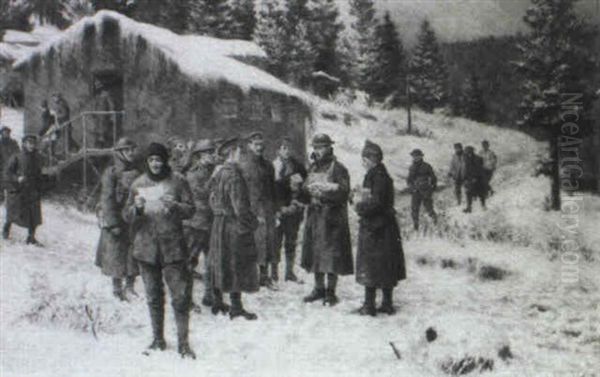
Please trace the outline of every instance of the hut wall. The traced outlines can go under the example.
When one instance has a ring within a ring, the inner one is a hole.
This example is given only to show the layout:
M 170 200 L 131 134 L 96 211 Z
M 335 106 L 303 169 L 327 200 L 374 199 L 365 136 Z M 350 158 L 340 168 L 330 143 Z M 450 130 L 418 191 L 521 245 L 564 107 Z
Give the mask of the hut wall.
M 142 145 L 150 141 L 165 141 L 171 136 L 178 135 L 187 139 L 210 138 L 224 138 L 236 135 L 244 135 L 255 130 L 263 131 L 267 139 L 267 154 L 272 156 L 278 139 L 286 135 L 295 141 L 297 152 L 305 156 L 305 126 L 310 115 L 307 106 L 296 98 L 264 90 L 251 90 L 245 93 L 238 87 L 227 82 L 210 80 L 200 81 L 183 74 L 175 63 L 165 57 L 163 53 L 141 36 L 121 36 L 119 22 L 107 17 L 97 28 L 93 23 L 85 27 L 79 41 L 64 43 L 42 55 L 35 57 L 22 68 L 25 93 L 25 127 L 28 132 L 37 132 L 41 127 L 41 114 L 40 105 L 43 99 L 50 100 L 52 93 L 60 92 L 70 106 L 71 118 L 77 117 L 82 111 L 93 110 L 94 96 L 93 89 L 94 75 L 99 72 L 112 72 L 123 77 L 123 109 L 125 113 L 122 126 L 123 134 L 132 137 Z M 81 120 L 74 123 L 74 139 L 81 143 Z M 94 127 L 94 122 L 87 122 L 87 127 Z

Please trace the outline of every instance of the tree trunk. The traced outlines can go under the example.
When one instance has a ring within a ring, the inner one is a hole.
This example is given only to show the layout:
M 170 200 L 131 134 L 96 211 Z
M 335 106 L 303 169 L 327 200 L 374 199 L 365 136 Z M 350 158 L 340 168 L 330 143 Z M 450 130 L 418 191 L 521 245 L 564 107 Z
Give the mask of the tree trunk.
M 551 167 L 551 210 L 557 211 L 561 209 L 560 184 L 560 158 L 559 135 L 555 132 L 551 132 L 550 141 L 550 154 L 552 166 Z

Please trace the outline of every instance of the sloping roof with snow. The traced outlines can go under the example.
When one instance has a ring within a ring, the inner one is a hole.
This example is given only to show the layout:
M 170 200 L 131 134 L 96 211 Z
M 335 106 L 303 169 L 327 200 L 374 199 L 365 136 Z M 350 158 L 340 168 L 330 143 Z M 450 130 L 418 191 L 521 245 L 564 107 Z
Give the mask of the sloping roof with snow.
M 266 54 L 257 44 L 248 41 L 234 40 L 225 40 L 195 35 L 179 35 L 160 27 L 135 21 L 117 12 L 102 10 L 92 16 L 84 18 L 70 27 L 53 39 L 30 52 L 16 61 L 12 67 L 18 67 L 26 63 L 37 54 L 45 54 L 50 48 L 68 44 L 80 43 L 82 34 L 87 24 L 94 23 L 98 28 L 105 18 L 110 18 L 118 21 L 122 38 L 139 36 L 147 40 L 149 44 L 161 51 L 167 58 L 176 63 L 182 72 L 193 79 L 206 82 L 223 80 L 237 86 L 246 91 L 252 88 L 267 90 L 296 97 L 307 102 L 308 95 L 300 90 L 289 86 L 273 76 L 258 68 L 238 61 L 234 57 L 259 58 L 265 58 Z
M 18 60 L 26 56 L 34 50 L 34 48 L 47 41 L 55 37 L 61 31 L 55 27 L 46 25 L 37 25 L 31 32 L 27 32 L 16 30 L 5 30 L 5 31 L 0 42 L 0 60 L 4 60 L 11 62 Z

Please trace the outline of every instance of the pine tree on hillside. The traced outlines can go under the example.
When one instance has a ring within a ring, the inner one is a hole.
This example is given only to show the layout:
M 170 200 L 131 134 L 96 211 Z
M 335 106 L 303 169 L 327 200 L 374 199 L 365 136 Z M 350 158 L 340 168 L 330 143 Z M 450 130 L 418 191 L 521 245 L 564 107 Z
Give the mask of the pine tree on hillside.
M 95 11 L 98 11 L 104 9 L 116 11 L 125 15 L 131 17 L 133 9 L 137 1 L 127 0 L 91 0 L 91 4 Z
M 352 40 L 351 32 L 348 28 L 341 31 L 336 44 L 335 54 L 337 62 L 337 76 L 341 81 L 342 86 L 348 88 L 355 88 L 355 76 L 354 71 L 355 67 L 354 63 L 357 58 L 357 53 L 353 45 Z
M 288 53 L 286 59 L 286 74 L 284 80 L 302 88 L 307 87 L 310 83 L 312 73 L 316 55 L 314 50 L 308 39 L 307 23 L 303 20 L 299 20 L 293 29 L 289 29 L 289 33 L 286 42 L 286 50 Z
M 231 9 L 227 0 L 194 0 L 189 3 L 189 11 L 187 31 L 194 34 L 198 34 L 221 38 L 229 38 L 231 35 Z
M 377 53 L 378 57 L 377 62 L 377 73 L 374 84 L 372 95 L 376 101 L 382 102 L 392 95 L 397 99 L 392 101 L 392 105 L 396 104 L 401 94 L 404 94 L 402 90 L 404 81 L 404 55 L 402 43 L 395 26 L 390 16 L 389 12 L 386 12 L 382 22 L 376 29 L 377 43 Z
M 25 31 L 30 30 L 31 26 L 29 20 L 30 12 L 24 3 L 14 3 L 6 1 L 2 1 L 0 4 L 0 41 L 3 36 L 4 31 L 8 29 L 13 29 Z
M 366 92 L 367 94 L 372 95 L 374 91 L 377 73 L 377 61 L 378 57 L 377 50 L 378 45 L 376 36 L 377 22 L 374 5 L 372 0 L 350 0 L 350 14 L 353 18 L 351 25 L 352 33 L 349 34 L 349 40 L 356 52 L 356 58 L 353 65 L 351 76 L 357 88 Z
M 446 96 L 447 74 L 444 62 L 439 47 L 435 33 L 427 19 L 422 22 L 416 46 L 414 48 L 410 63 L 410 81 L 411 91 L 414 103 L 426 111 L 431 112 L 434 108 L 442 106 L 445 102 Z
M 253 0 L 232 0 L 230 4 L 231 19 L 230 38 L 235 39 L 252 40 L 253 35 L 256 24 L 256 20 L 255 9 Z
M 39 22 L 42 24 L 50 24 L 62 28 L 66 28 L 68 25 L 68 20 L 66 20 L 64 16 L 66 0 L 29 0 L 28 4 L 32 15 L 38 18 Z
M 573 172 L 561 166 L 561 158 L 578 158 L 578 152 L 562 155 L 561 148 L 578 147 L 577 142 L 585 133 L 592 123 L 588 113 L 595 95 L 590 79 L 599 68 L 593 52 L 595 39 L 598 35 L 598 31 L 577 15 L 574 9 L 575 0 L 532 0 L 532 5 L 526 12 L 524 20 L 530 31 L 524 42 L 518 45 L 521 51 L 521 59 L 516 65 L 525 78 L 522 82 L 523 96 L 521 106 L 523 113 L 523 123 L 532 126 L 542 127 L 546 132 L 550 145 L 551 175 L 551 209 L 560 210 L 561 206 L 560 193 L 561 189 L 561 179 L 565 178 L 562 187 L 574 190 L 578 189 L 578 182 L 572 182 L 569 178 Z M 561 125 L 571 121 L 575 122 L 578 128 L 574 135 L 569 131 L 561 135 Z M 575 114 L 561 117 L 561 111 L 565 114 Z
M 254 39 L 264 50 L 268 57 L 267 71 L 280 78 L 284 77 L 286 73 L 286 56 L 287 52 L 285 49 L 286 45 L 284 37 L 286 33 L 285 20 L 285 12 L 277 0 L 263 0 L 258 13 L 257 22 L 254 34 Z
M 339 65 L 340 61 L 337 56 L 336 51 L 340 33 L 344 26 L 338 19 L 339 13 L 337 6 L 334 0 L 312 0 L 309 6 L 311 17 L 308 30 L 308 38 L 315 53 L 314 71 L 321 71 L 337 77 L 341 76 Z
M 471 75 L 465 86 L 464 93 L 463 114 L 467 117 L 476 121 L 482 122 L 486 120 L 486 108 L 479 79 L 476 75 Z

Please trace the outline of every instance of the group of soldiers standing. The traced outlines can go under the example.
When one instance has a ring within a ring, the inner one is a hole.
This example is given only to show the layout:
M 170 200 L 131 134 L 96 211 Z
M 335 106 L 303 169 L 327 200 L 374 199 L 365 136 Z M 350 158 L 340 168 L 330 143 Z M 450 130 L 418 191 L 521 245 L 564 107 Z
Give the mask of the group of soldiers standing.
M 463 186 L 466 194 L 466 207 L 462 212 L 471 214 L 473 200 L 478 198 L 485 210 L 486 199 L 494 193 L 490 183 L 497 166 L 497 156 L 490 148 L 488 140 L 482 140 L 482 150 L 477 155 L 471 145 L 464 148 L 461 143 L 454 144 L 454 153 L 451 160 L 448 175 L 454 182 L 454 192 L 458 205 L 461 206 Z M 413 159 L 407 179 L 407 184 L 411 194 L 411 215 L 415 231 L 419 229 L 420 207 L 423 206 L 433 222 L 437 224 L 437 215 L 434 208 L 433 196 L 438 184 L 434 170 L 430 164 L 424 161 L 424 153 L 419 149 L 415 149 L 410 153 Z
M 164 144 L 152 143 L 146 148 L 142 169 L 138 168 L 134 160 L 136 144 L 128 138 L 121 139 L 114 148 L 115 163 L 104 172 L 100 205 L 101 234 L 96 261 L 104 274 L 112 277 L 115 296 L 122 300 L 134 294 L 135 277 L 140 274 L 144 284 L 153 332 L 153 341 L 147 351 L 165 349 L 164 326 L 164 281 L 169 289 L 177 327 L 178 350 L 182 357 L 196 358 L 188 340 L 190 311 L 200 308 L 192 299 L 193 271 L 204 253 L 204 291 L 201 303 L 211 308 L 213 314 L 227 314 L 232 318 L 257 319 L 257 315 L 244 309 L 241 294 L 257 292 L 262 287 L 277 290 L 282 247 L 285 253 L 285 281 L 298 282 L 294 269 L 297 237 L 304 220 L 301 267 L 314 274 L 314 288 L 303 300 L 307 303 L 321 301 L 323 305 L 334 306 L 339 300 L 336 294 L 338 276 L 354 274 L 347 206 L 351 197 L 349 171 L 335 158 L 332 138 L 324 134 L 315 135 L 312 141 L 313 151 L 308 169 L 293 154 L 293 142 L 285 138 L 279 141 L 275 160 L 271 161 L 264 156 L 265 138 L 261 132 L 254 132 L 244 137 L 219 141 L 199 140 L 188 147 L 180 140 L 172 140 L 170 151 Z M 401 239 L 395 215 L 393 182 L 382 162 L 383 154 L 379 146 L 367 140 L 362 153 L 366 173 L 362 188 L 354 201 L 360 220 L 356 266 L 356 281 L 365 287 L 364 304 L 355 311 L 361 315 L 394 314 L 393 289 L 406 276 Z M 383 303 L 377 309 L 375 302 L 377 288 L 383 291 Z M 229 304 L 225 303 L 224 294 L 229 295 Z

